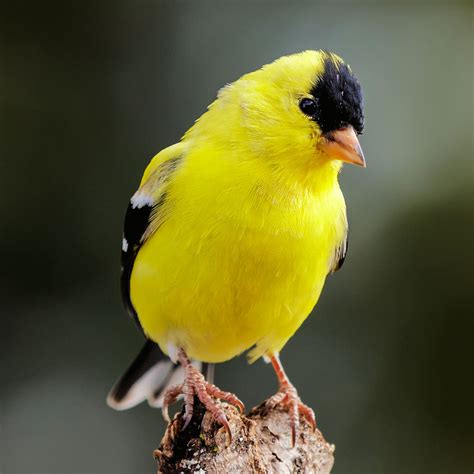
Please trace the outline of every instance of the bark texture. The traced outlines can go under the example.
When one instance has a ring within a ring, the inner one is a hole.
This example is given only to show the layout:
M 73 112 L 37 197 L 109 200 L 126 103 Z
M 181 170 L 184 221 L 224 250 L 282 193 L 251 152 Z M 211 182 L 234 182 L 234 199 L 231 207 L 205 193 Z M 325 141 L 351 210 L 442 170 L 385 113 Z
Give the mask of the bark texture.
M 334 462 L 334 445 L 328 444 L 319 430 L 313 432 L 309 424 L 301 418 L 295 447 L 291 447 L 291 432 L 288 413 L 278 407 L 270 409 L 265 403 L 255 408 L 247 415 L 242 415 L 233 407 L 223 404 L 232 432 L 232 441 L 230 445 L 225 429 L 216 424 L 200 403 L 196 403 L 193 419 L 186 430 L 182 430 L 181 414 L 177 414 L 169 425 L 159 447 L 153 454 L 158 463 L 158 473 L 297 473 L 330 473 Z

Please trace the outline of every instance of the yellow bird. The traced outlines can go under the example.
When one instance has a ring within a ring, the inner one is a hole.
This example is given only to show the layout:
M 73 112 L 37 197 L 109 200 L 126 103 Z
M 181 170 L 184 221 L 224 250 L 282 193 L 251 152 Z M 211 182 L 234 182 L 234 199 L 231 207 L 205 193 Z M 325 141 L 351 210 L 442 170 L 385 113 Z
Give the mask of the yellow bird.
M 243 405 L 234 395 L 222 391 L 203 377 L 196 362 L 213 363 L 224 362 L 250 349 L 248 356 L 250 363 L 263 356 L 273 363 L 281 388 L 269 403 L 288 407 L 294 441 L 300 413 L 315 427 L 314 411 L 302 403 L 284 371 L 278 354 L 309 314 L 317 302 L 327 276 L 342 266 L 347 251 L 347 224 L 345 203 L 337 178 L 344 162 L 366 166 L 357 137 L 363 130 L 363 109 L 360 85 L 349 67 L 337 55 L 323 51 L 307 51 L 278 59 L 222 88 L 217 98 L 178 143 L 159 152 L 146 168 L 139 187 L 131 199 L 126 214 L 122 250 L 122 289 L 125 305 L 142 329 L 147 341 L 142 351 L 109 394 L 108 404 L 117 409 L 126 409 L 148 398 L 150 405 L 163 406 L 165 415 L 169 404 L 184 394 L 185 404 L 184 429 L 191 420 L 195 395 L 230 433 L 228 423 L 216 399 L 225 400 L 243 409 Z

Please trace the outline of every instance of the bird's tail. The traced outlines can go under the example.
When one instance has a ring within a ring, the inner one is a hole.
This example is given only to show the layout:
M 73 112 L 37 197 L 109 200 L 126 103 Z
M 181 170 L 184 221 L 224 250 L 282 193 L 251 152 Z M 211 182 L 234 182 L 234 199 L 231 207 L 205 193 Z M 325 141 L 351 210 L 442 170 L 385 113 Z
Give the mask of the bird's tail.
M 173 364 L 171 360 L 161 351 L 158 345 L 148 339 L 145 344 L 137 356 L 125 372 L 113 386 L 107 397 L 107 404 L 111 407 L 117 410 L 125 410 L 134 407 L 147 399 L 150 406 L 159 408 L 162 407 L 164 394 L 169 387 L 182 383 L 184 379 L 184 371 L 181 366 Z M 192 362 L 199 370 L 201 367 L 201 362 Z M 210 372 L 209 367 L 205 367 L 208 373 Z

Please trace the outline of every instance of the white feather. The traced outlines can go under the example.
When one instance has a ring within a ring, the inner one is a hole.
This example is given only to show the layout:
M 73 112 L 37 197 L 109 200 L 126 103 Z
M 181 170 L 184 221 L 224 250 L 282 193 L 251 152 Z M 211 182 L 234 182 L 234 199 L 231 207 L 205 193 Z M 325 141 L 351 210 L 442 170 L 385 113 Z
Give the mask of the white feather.
M 122 250 L 123 252 L 127 252 L 128 250 L 128 243 L 126 239 L 124 238 L 123 237 L 122 244 Z
M 173 363 L 177 364 L 178 362 L 178 354 L 179 350 L 178 347 L 171 343 L 169 343 L 167 347 L 168 351 L 168 357 L 170 358 Z
M 133 209 L 137 208 L 139 209 L 145 206 L 153 206 L 154 202 L 152 197 L 141 192 L 136 192 L 132 197 L 130 203 L 131 201 L 132 207 Z
M 124 398 L 119 401 L 115 400 L 112 395 L 115 387 L 113 388 L 107 398 L 107 404 L 112 408 L 119 410 L 125 410 L 134 407 L 148 398 L 161 384 L 168 376 L 173 367 L 171 363 L 166 360 L 162 360 L 150 369 L 134 383 Z

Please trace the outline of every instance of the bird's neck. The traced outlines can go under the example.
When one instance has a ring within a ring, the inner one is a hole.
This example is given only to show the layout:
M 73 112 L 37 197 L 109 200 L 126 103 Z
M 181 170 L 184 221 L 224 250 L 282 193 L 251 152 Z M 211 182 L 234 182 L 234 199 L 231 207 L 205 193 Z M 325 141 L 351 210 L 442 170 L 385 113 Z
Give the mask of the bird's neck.
M 294 148 L 287 141 L 271 140 L 255 140 L 247 128 L 234 125 L 240 121 L 235 120 L 233 127 L 227 127 L 228 123 L 214 113 L 214 107 L 211 107 L 184 136 L 184 140 L 196 146 L 201 146 L 214 150 L 221 150 L 223 160 L 233 162 L 233 166 L 236 170 L 240 168 L 253 169 L 259 177 L 276 185 L 295 192 L 309 192 L 317 195 L 331 191 L 338 186 L 337 177 L 343 164 L 339 161 L 331 160 L 316 149 L 311 150 Z
M 278 187 L 298 193 L 309 193 L 315 196 L 322 196 L 333 191 L 338 185 L 338 175 L 342 166 L 342 162 L 327 159 L 327 157 L 318 155 L 308 156 L 292 156 L 290 152 L 287 157 L 279 157 L 272 159 L 269 157 L 260 157 L 260 162 L 267 171 L 268 178 Z

